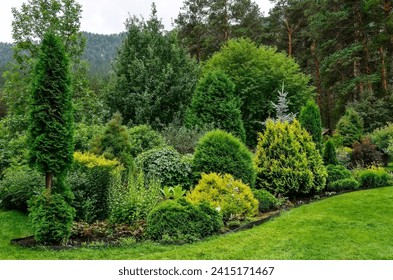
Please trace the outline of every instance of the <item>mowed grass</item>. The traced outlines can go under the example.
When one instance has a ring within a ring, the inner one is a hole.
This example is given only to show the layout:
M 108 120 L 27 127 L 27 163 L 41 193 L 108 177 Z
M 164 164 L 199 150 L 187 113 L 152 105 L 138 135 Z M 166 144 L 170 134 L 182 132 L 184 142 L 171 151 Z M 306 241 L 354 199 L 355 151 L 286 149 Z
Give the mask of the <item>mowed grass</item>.
M 0 212 L 0 259 L 186 259 L 230 259 L 234 260 L 247 259 L 315 259 L 319 260 L 326 259 L 340 260 L 345 259 L 393 259 L 393 187 L 359 191 L 336 196 L 306 205 L 284 212 L 280 217 L 246 231 L 220 236 L 213 237 L 197 243 L 178 246 L 167 246 L 149 242 L 133 244 L 125 247 L 119 247 L 81 248 L 56 251 L 43 248 L 31 249 L 21 248 L 10 244 L 11 239 L 25 236 L 31 234 L 26 216 L 15 212 Z

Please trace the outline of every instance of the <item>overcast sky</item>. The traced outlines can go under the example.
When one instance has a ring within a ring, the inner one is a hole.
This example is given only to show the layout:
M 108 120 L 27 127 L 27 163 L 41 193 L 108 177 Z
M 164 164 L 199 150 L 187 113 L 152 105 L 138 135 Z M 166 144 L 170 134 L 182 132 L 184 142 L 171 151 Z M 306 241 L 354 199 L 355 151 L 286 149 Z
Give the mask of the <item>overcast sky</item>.
M 124 23 L 129 14 L 134 15 L 141 15 L 147 19 L 151 10 L 151 5 L 153 1 L 147 0 L 80 0 L 78 1 L 82 6 L 81 30 L 94 33 L 109 34 L 118 33 L 125 30 Z M 0 35 L 0 42 L 12 42 L 11 29 L 11 23 L 13 19 L 10 8 L 15 7 L 19 9 L 22 3 L 27 3 L 29 0 L 0 0 L 0 24 L 1 28 Z M 173 19 L 176 18 L 184 0 L 155 0 L 159 17 L 165 25 L 166 29 L 170 29 Z M 259 5 L 261 10 L 267 14 L 272 5 L 269 0 L 253 0 Z

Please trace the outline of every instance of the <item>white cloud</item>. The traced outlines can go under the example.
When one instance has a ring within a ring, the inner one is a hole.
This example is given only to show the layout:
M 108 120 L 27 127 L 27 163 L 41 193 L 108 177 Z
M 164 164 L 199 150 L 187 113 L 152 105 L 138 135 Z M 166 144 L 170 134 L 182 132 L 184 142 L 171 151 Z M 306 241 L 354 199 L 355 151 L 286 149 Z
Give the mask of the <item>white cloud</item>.
M 152 0 L 80 0 L 78 1 L 82 6 L 81 30 L 95 33 L 106 34 L 118 33 L 125 30 L 124 23 L 129 15 L 143 16 L 144 18 L 148 18 L 151 12 Z M 0 42 L 12 42 L 11 29 L 11 23 L 13 19 L 11 11 L 11 7 L 15 7 L 19 9 L 22 3 L 27 3 L 27 0 L 1 0 L 0 5 L 0 26 L 2 26 L 0 34 Z M 155 0 L 157 8 L 158 17 L 161 18 L 166 28 L 169 29 L 173 20 L 177 17 L 183 2 L 182 0 Z M 261 10 L 266 12 L 274 5 L 268 0 L 256 0 L 255 2 L 260 6 Z

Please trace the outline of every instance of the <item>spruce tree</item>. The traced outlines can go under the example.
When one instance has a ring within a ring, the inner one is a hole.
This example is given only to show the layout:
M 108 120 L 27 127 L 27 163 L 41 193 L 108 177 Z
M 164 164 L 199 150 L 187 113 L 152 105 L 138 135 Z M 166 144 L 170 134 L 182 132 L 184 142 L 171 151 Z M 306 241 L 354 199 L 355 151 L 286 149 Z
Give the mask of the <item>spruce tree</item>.
M 69 61 L 64 50 L 64 46 L 61 40 L 52 33 L 47 33 L 43 40 L 39 56 L 34 69 L 32 77 L 31 103 L 30 124 L 29 128 L 30 146 L 29 157 L 30 163 L 40 171 L 44 173 L 46 177 L 46 188 L 50 190 L 52 188 L 53 176 L 62 176 L 71 165 L 73 158 L 73 128 L 72 97 L 70 83 Z
M 235 84 L 221 71 L 213 71 L 208 73 L 198 82 L 197 87 L 192 99 L 191 105 L 187 113 L 187 121 L 188 125 L 202 127 L 207 124 L 212 124 L 216 127 L 227 131 L 240 138 L 245 143 L 245 131 L 241 117 L 240 104 L 239 100 L 235 96 Z
M 308 101 L 306 105 L 302 107 L 299 117 L 299 121 L 303 128 L 307 130 L 307 131 L 312 137 L 313 141 L 316 145 L 319 150 L 323 149 L 322 148 L 322 127 L 320 111 L 317 105 L 314 101 Z
M 348 108 L 345 113 L 345 115 L 341 117 L 336 127 L 336 131 L 337 135 L 341 136 L 343 140 L 343 145 L 351 148 L 354 142 L 360 141 L 361 137 L 363 133 L 363 120 L 355 110 L 351 108 Z

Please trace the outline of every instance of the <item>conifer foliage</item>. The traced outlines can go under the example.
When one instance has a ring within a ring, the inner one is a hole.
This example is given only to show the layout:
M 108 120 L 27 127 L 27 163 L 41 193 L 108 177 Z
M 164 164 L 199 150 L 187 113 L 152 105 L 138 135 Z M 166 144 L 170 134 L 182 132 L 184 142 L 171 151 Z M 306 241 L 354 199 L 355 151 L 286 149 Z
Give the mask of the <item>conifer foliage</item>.
M 64 50 L 64 47 L 60 39 L 51 33 L 47 33 L 42 43 L 40 54 L 34 69 L 32 77 L 32 84 L 30 125 L 29 129 L 30 135 L 30 163 L 46 174 L 46 187 L 50 189 L 52 186 L 52 180 L 53 176 L 62 175 L 71 165 L 73 158 L 73 130 L 72 97 L 70 85 L 69 62 Z
M 266 129 L 264 133 L 260 133 L 255 158 L 255 163 L 257 167 L 257 176 L 256 187 L 265 189 L 276 195 L 295 196 L 301 194 L 305 194 L 323 189 L 325 185 L 327 174 L 321 156 L 307 131 L 300 126 L 299 122 L 295 119 L 292 123 L 284 122 L 274 122 L 269 119 L 266 123 Z
M 216 127 L 227 131 L 240 138 L 245 143 L 245 131 L 241 117 L 240 104 L 239 100 L 235 96 L 235 84 L 221 71 L 214 71 L 212 72 L 208 72 L 198 83 L 195 93 L 194 93 L 191 105 L 187 113 L 187 121 L 190 126 L 197 126 L 202 127 L 207 124 L 212 124 Z
M 299 117 L 299 121 L 303 128 L 307 130 L 307 131 L 311 136 L 318 149 L 321 150 L 322 140 L 322 125 L 320 111 L 316 103 L 313 100 L 309 100 L 306 105 L 302 107 Z

